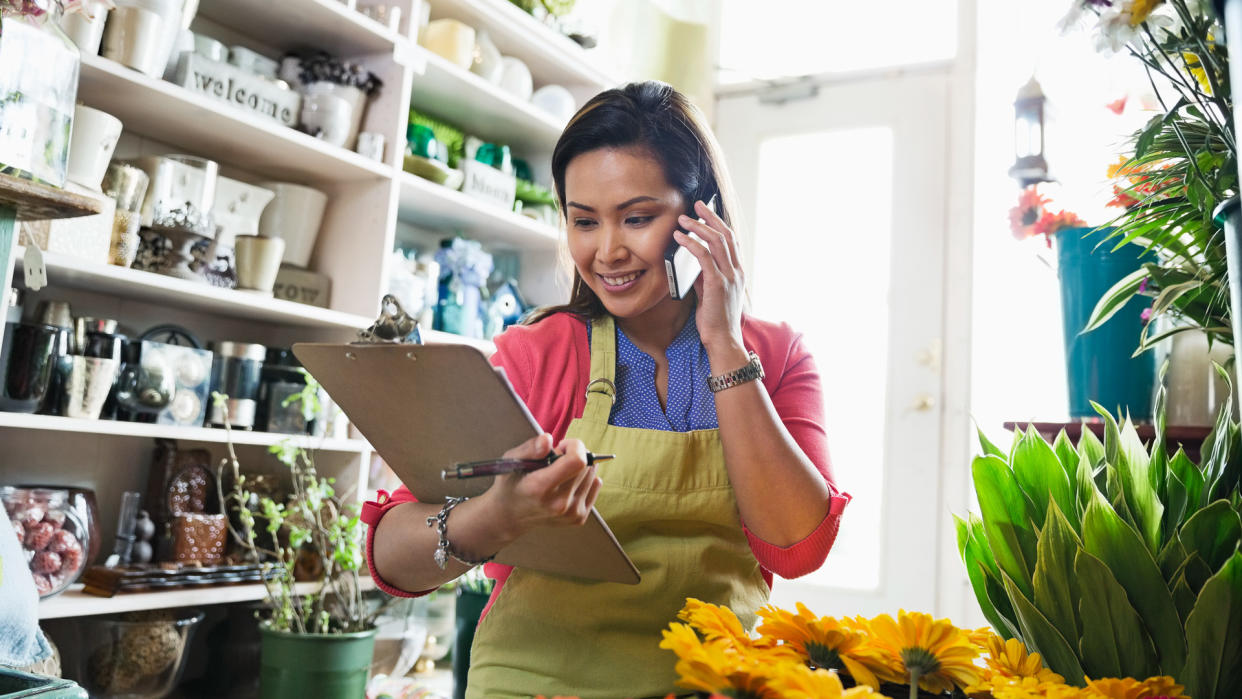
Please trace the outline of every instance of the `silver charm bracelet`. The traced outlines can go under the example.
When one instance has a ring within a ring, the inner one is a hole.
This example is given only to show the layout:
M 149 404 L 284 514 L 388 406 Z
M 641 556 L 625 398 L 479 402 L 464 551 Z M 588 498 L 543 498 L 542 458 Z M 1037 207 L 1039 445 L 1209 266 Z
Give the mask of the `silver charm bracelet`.
M 441 570 L 446 568 L 448 556 L 468 566 L 477 566 L 491 561 L 495 558 L 495 554 L 480 560 L 472 560 L 467 558 L 454 548 L 447 538 L 447 521 L 449 513 L 459 504 L 470 498 L 464 497 L 446 497 L 444 505 L 437 514 L 426 518 L 427 527 L 436 527 L 438 535 L 438 543 L 433 558 Z

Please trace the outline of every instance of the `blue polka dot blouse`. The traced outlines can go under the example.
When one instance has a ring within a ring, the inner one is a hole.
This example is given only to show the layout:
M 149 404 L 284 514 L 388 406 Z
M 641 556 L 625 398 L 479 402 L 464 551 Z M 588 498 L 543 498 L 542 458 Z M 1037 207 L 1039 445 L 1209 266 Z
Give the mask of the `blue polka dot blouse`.
M 714 395 L 706 385 L 710 374 L 710 363 L 698 333 L 693 311 L 685 325 L 667 349 L 666 354 L 669 367 L 667 409 L 661 409 L 655 382 L 655 361 L 631 342 L 620 328 L 616 327 L 617 358 L 616 363 L 617 399 L 611 410 L 609 423 L 614 426 L 680 432 L 718 428 Z M 588 342 L 592 328 L 588 323 Z

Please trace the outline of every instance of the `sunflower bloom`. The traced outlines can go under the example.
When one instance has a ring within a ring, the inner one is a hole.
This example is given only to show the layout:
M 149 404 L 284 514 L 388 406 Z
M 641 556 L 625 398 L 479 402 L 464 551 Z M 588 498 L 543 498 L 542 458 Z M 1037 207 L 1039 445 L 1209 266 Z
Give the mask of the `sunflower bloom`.
M 801 603 L 797 603 L 798 612 L 794 614 L 770 605 L 759 610 L 758 615 L 762 621 L 757 630 L 765 637 L 781 641 L 815 667 L 833 670 L 844 670 L 859 684 L 878 690 L 881 681 L 899 681 L 901 677 L 899 668 L 888 666 L 883 656 L 870 647 L 866 634 L 829 617 L 818 617 Z
M 980 672 L 973 662 L 980 652 L 970 641 L 966 633 L 955 627 L 946 619 L 936 620 L 929 614 L 900 610 L 897 621 L 888 615 L 880 615 L 871 621 L 873 640 L 879 649 L 892 660 L 899 662 L 909 682 L 932 694 L 949 692 L 956 687 L 965 687 L 977 683 Z

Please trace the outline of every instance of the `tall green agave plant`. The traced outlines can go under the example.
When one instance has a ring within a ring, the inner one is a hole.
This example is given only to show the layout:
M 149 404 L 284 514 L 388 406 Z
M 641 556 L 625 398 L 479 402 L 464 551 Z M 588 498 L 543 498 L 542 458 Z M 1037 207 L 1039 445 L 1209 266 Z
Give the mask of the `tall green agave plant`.
M 1242 466 L 1242 437 L 1226 405 L 1202 448 L 1203 464 L 1195 465 L 1180 448 L 1170 459 L 1166 453 L 1163 395 L 1156 400 L 1156 437 L 1149 451 L 1128 418 L 1121 423 L 1096 405 L 1106 424 L 1103 443 L 1085 428 L 1077 446 L 1062 432 L 1050 446 L 1036 431 L 1017 432 L 1008 456 L 979 433 L 984 454 L 973 460 L 972 469 L 980 514 L 956 519 L 959 548 L 982 612 L 1001 635 L 1020 639 L 1068 682 L 1083 685 L 1084 678 L 1174 676 L 1194 699 L 1236 699 L 1242 696 L 1242 502 L 1238 491 Z

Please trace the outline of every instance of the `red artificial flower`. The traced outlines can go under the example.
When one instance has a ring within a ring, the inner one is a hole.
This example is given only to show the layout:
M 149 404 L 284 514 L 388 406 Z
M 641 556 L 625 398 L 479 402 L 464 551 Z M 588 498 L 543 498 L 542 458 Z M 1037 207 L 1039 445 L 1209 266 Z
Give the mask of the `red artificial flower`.
M 1050 201 L 1038 192 L 1037 187 L 1034 185 L 1025 189 L 1021 194 L 1017 205 L 1010 210 L 1009 217 L 1012 233 L 1017 240 L 1021 241 L 1040 233 L 1036 228 L 1045 213 L 1045 207 Z
M 1107 104 L 1105 107 L 1117 115 L 1120 115 L 1124 112 L 1128 98 L 1129 97 L 1124 95 L 1120 98 Z

